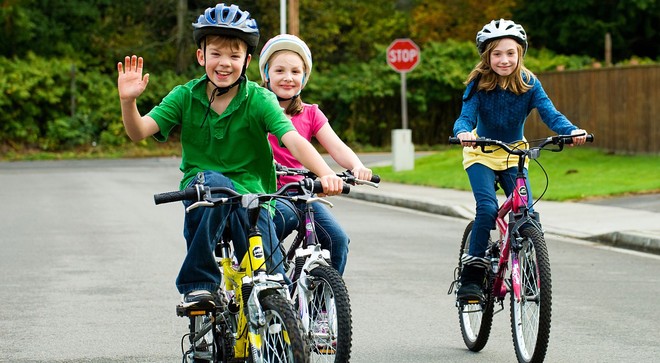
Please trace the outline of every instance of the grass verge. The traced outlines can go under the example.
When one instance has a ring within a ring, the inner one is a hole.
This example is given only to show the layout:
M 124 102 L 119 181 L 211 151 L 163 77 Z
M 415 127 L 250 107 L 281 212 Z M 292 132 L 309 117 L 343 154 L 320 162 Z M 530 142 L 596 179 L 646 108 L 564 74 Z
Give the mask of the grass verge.
M 660 156 L 648 155 L 614 155 L 595 149 L 583 147 L 567 147 L 562 153 L 542 151 L 541 156 L 537 161 L 542 165 L 543 169 L 534 161 L 531 161 L 529 170 L 532 188 L 535 198 L 539 197 L 547 185 L 547 190 L 542 199 L 556 201 L 579 200 L 617 196 L 632 194 L 660 193 Z M 462 166 L 462 151 L 460 147 L 453 147 L 416 159 L 414 170 L 394 172 L 391 166 L 373 168 L 375 174 L 380 174 L 382 181 L 471 191 L 467 175 Z M 548 174 L 547 182 L 543 170 Z

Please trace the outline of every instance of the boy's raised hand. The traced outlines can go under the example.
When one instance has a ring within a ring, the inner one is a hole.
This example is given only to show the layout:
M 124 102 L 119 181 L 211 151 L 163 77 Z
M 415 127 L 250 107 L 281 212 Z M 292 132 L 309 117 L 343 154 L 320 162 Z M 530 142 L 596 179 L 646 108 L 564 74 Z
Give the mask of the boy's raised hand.
M 149 80 L 149 74 L 142 75 L 143 67 L 143 58 L 133 55 L 132 57 L 126 56 L 124 63 L 120 62 L 117 64 L 118 74 L 118 87 L 119 95 L 121 100 L 135 100 L 145 89 Z

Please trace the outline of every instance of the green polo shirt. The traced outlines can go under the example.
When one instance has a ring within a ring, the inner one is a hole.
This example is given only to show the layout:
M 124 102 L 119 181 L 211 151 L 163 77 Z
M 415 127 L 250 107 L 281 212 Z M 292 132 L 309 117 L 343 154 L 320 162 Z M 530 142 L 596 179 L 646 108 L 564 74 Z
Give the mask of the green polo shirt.
M 200 171 L 212 170 L 220 172 L 232 180 L 239 193 L 270 193 L 276 190 L 276 179 L 271 148 L 267 136 L 270 132 L 280 140 L 285 133 L 296 130 L 284 114 L 273 93 L 254 82 L 246 80 L 240 84 L 237 95 L 233 98 L 225 111 L 220 115 L 208 108 L 209 104 L 206 92 L 207 77 L 203 77 L 175 87 L 161 102 L 148 113 L 156 122 L 161 130 L 153 136 L 160 141 L 166 141 L 175 126 L 180 126 L 181 132 L 182 158 L 180 169 L 184 174 L 179 186 L 182 190 Z

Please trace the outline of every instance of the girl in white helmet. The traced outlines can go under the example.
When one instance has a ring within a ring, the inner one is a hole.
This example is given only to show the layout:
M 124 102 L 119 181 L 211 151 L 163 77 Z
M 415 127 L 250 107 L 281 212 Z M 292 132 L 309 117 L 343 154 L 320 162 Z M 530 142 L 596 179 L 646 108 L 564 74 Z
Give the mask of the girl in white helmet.
M 294 35 L 282 34 L 270 39 L 264 46 L 260 54 L 259 65 L 263 86 L 275 93 L 282 108 L 300 134 L 309 141 L 315 137 L 337 163 L 344 168 L 352 171 L 358 179 L 370 180 L 373 172 L 364 166 L 358 157 L 338 136 L 330 126 L 326 117 L 316 104 L 305 104 L 300 97 L 300 93 L 308 81 L 312 71 L 312 55 L 306 43 Z M 348 250 L 349 238 L 326 207 L 320 203 L 314 205 L 317 235 L 322 246 L 330 251 L 332 265 L 341 275 L 344 271 Z M 292 205 L 278 201 L 276 214 L 274 218 L 276 230 L 281 242 L 298 226 L 299 220 Z M 275 161 L 289 168 L 302 168 L 301 164 L 286 148 L 282 147 L 273 135 L 269 135 Z M 294 176 L 280 176 L 279 183 L 283 184 L 296 180 Z
M 564 115 L 558 112 L 533 73 L 524 66 L 523 59 L 528 46 L 526 33 L 522 26 L 509 20 L 492 20 L 477 33 L 476 43 L 481 59 L 467 79 L 461 114 L 454 124 L 453 134 L 461 140 L 464 147 L 463 164 L 468 175 L 476 203 L 476 214 L 468 251 L 461 257 L 464 267 L 460 279 L 461 285 L 458 291 L 458 299 L 478 298 L 483 300 L 482 284 L 488 262 L 484 257 L 490 232 L 494 227 L 498 204 L 494 184 L 497 174 L 504 192 L 508 195 L 512 192 L 515 182 L 517 159 L 501 150 L 485 154 L 470 141 L 479 136 L 514 143 L 524 140 L 523 132 L 525 119 L 535 107 L 545 124 L 556 133 L 576 135 L 573 139 L 575 145 L 585 144 L 587 133 L 571 123 Z M 531 191 L 528 187 L 530 205 L 532 201 Z

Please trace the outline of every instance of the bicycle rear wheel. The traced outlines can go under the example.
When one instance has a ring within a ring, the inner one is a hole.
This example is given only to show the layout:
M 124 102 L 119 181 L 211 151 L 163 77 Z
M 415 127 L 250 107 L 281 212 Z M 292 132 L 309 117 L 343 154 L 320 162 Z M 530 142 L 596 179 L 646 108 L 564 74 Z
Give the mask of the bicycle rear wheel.
M 261 347 L 251 346 L 251 361 L 255 363 L 278 362 L 286 363 L 303 362 L 307 362 L 309 358 L 308 350 L 303 337 L 301 324 L 288 300 L 280 295 L 274 294 L 263 297 L 260 301 L 265 315 L 265 325 L 259 328 L 258 331 L 261 341 Z
M 513 341 L 518 361 L 527 363 L 543 361 L 547 350 L 551 321 L 551 277 L 550 264 L 546 245 L 542 232 L 534 227 L 528 227 L 521 230 L 522 242 L 522 248 L 519 253 L 520 278 L 521 286 L 521 300 L 517 302 L 513 293 L 511 295 L 511 322 Z
M 312 290 L 311 294 L 312 300 L 308 302 L 309 322 L 312 358 L 312 362 L 349 362 L 352 345 L 352 319 L 349 295 L 343 280 L 337 271 L 329 266 L 317 266 L 310 271 L 308 277 L 311 281 Z
M 183 361 L 187 363 L 200 363 L 215 362 L 217 357 L 216 354 L 218 353 L 217 349 L 218 345 L 215 339 L 212 320 L 211 313 L 206 313 L 208 314 L 190 316 L 190 332 L 189 336 L 190 342 L 190 347 L 186 353 L 185 351 Z
M 480 304 L 476 304 L 458 303 L 459 312 L 459 320 L 462 337 L 467 348 L 471 351 L 477 352 L 483 349 L 488 341 L 492 325 L 494 306 L 494 300 L 492 292 L 492 273 L 489 271 L 486 285 L 484 289 L 484 301 Z M 463 267 L 461 260 L 461 256 L 469 251 L 470 238 L 474 221 L 471 221 L 467 226 L 462 237 L 461 246 L 459 254 L 459 277 Z

